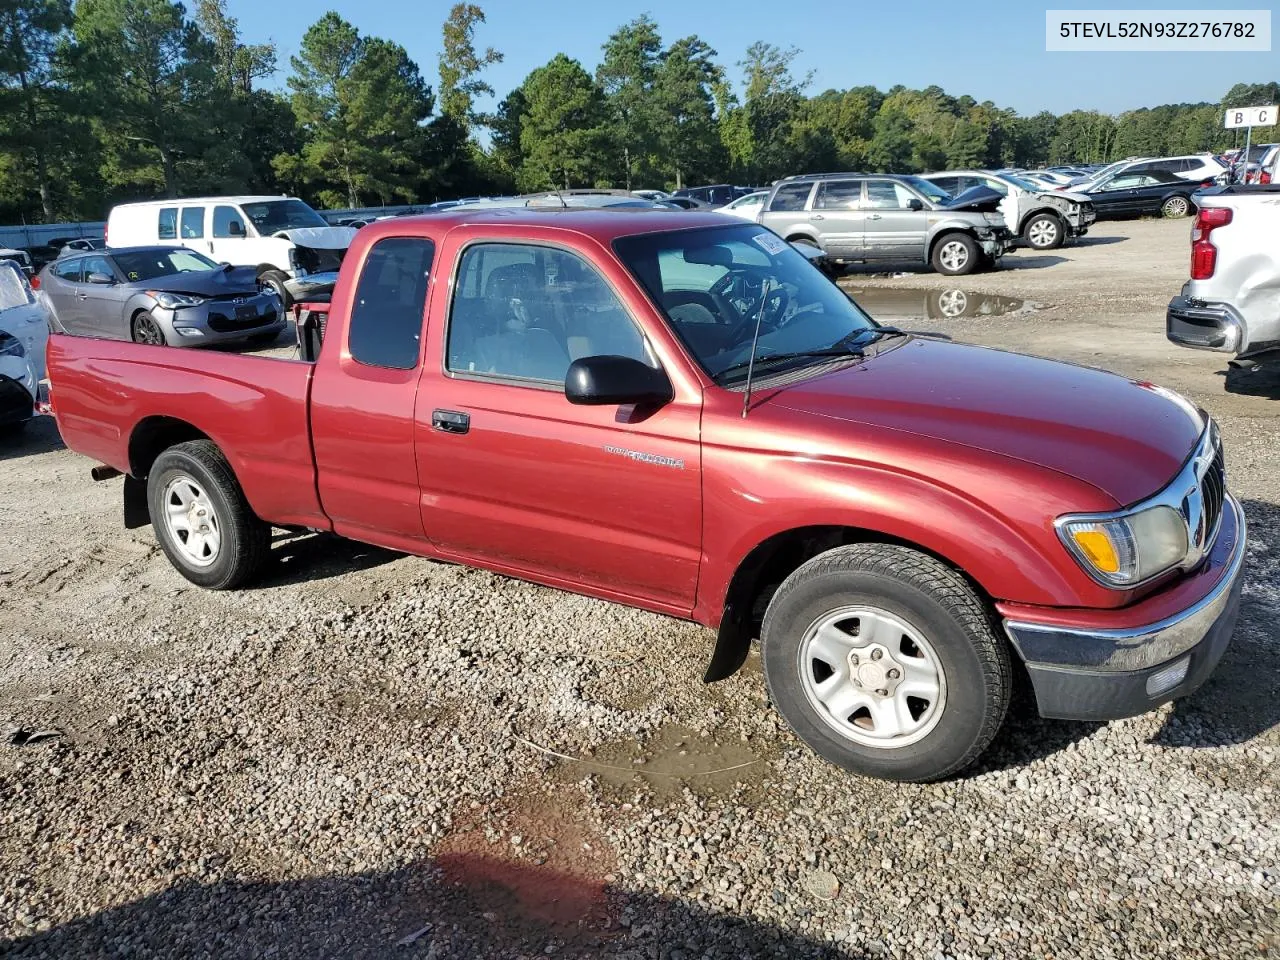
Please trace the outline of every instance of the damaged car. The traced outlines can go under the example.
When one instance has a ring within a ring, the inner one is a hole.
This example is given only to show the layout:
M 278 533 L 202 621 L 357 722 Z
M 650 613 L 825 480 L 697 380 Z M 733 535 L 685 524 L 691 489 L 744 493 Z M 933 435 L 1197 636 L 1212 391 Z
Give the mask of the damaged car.
M 858 262 L 918 260 L 944 275 L 961 275 L 992 266 L 1012 246 L 1013 236 L 999 211 L 1000 195 L 991 190 L 975 189 L 955 198 L 926 180 L 912 176 L 841 173 L 788 177 L 774 184 L 757 220 L 791 243 L 815 245 L 837 265 Z
M 117 205 L 110 213 L 105 234 L 108 247 L 166 245 L 187 247 L 222 263 L 252 267 L 259 285 L 274 292 L 285 308 L 313 292 L 313 274 L 335 274 L 357 230 L 350 226 L 332 226 L 301 199 L 282 196 L 244 196 L 155 201 Z
M 1035 250 L 1048 250 L 1060 248 L 1067 240 L 1084 236 L 1098 217 L 1089 197 L 1073 193 L 1050 190 L 1017 175 L 978 170 L 953 170 L 920 175 L 922 179 L 932 182 L 952 196 L 957 196 L 975 187 L 986 187 L 1001 195 L 1000 210 L 1009 229 L 1027 246 Z
M 39 385 L 45 373 L 45 356 L 49 330 L 46 310 L 34 294 L 22 269 L 12 260 L 0 260 L 0 434 L 19 429 L 32 418 L 39 396 Z
M 33 282 L 49 311 L 51 329 L 56 333 L 139 342 L 153 345 L 204 346 L 227 343 L 268 343 L 277 339 L 287 320 L 276 292 L 259 286 L 254 268 L 221 265 L 193 250 L 161 246 L 106 249 L 80 256 L 66 257 L 46 266 Z

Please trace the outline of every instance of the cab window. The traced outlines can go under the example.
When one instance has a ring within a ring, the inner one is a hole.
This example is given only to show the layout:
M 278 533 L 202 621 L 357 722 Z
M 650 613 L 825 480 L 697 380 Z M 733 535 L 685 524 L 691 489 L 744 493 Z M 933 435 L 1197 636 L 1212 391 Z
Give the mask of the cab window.
M 242 238 L 246 236 L 244 220 L 237 208 L 225 205 L 219 205 L 214 208 L 213 215 L 212 234 L 213 238 Z
M 348 349 L 353 359 L 362 364 L 397 369 L 413 369 L 417 365 L 434 244 L 426 238 L 393 237 L 378 241 L 366 257 L 356 291 L 355 303 L 349 319 Z
M 644 338 L 612 290 L 592 266 L 568 251 L 538 245 L 482 243 L 467 247 L 461 258 L 449 323 L 446 368 L 451 373 L 562 386 L 571 361 L 585 356 L 614 355 L 628 357 L 653 365 Z

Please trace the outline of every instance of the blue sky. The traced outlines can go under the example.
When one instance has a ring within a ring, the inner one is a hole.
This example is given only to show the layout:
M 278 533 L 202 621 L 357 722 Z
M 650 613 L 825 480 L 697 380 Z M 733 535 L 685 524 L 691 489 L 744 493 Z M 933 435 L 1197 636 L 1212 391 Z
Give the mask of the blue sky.
M 477 34 L 477 46 L 495 46 L 506 60 L 485 75 L 501 99 L 531 71 L 561 50 L 594 71 L 604 39 L 621 24 L 647 11 L 657 22 L 666 43 L 694 32 L 711 44 L 736 81 L 736 62 L 756 39 L 799 48 L 798 73 L 815 72 L 811 92 L 867 84 L 886 89 L 898 83 L 916 89 L 935 83 L 954 95 L 966 94 L 1029 114 L 1042 110 L 1096 109 L 1113 113 L 1142 106 L 1219 99 L 1234 82 L 1264 82 L 1280 78 L 1280 53 L 1047 53 L 1044 49 L 1046 8 L 1163 8 L 1141 3 L 999 2 L 972 4 L 905 2 L 839 3 L 802 0 L 785 4 L 760 0 L 636 0 L 619 4 L 590 0 L 477 0 L 489 19 Z M 247 41 L 274 40 L 281 58 L 275 85 L 282 86 L 305 28 L 332 8 L 364 33 L 401 42 L 435 87 L 441 26 L 452 0 L 267 0 L 227 0 Z M 1197 9 L 1266 9 L 1258 2 L 1216 4 L 1202 0 Z

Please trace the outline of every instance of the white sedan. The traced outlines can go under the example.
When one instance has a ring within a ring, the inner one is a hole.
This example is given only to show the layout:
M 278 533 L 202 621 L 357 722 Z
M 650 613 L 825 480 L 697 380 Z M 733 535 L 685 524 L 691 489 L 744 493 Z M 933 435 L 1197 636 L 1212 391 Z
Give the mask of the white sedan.
M 757 191 L 738 198 L 725 205 L 718 208 L 716 212 L 724 213 L 747 220 L 755 222 L 770 191 Z

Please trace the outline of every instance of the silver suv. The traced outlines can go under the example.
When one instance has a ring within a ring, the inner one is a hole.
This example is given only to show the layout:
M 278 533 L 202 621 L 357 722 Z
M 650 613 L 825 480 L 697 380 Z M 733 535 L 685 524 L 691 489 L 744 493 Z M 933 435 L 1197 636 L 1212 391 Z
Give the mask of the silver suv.
M 815 245 L 836 263 L 919 260 L 945 275 L 963 275 L 982 267 L 989 267 L 1012 246 L 1013 238 L 998 210 L 1001 197 L 993 191 L 979 191 L 954 199 L 936 186 L 913 176 L 840 173 L 796 176 L 775 182 L 757 220 L 788 241 Z

